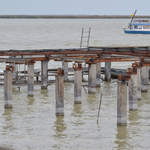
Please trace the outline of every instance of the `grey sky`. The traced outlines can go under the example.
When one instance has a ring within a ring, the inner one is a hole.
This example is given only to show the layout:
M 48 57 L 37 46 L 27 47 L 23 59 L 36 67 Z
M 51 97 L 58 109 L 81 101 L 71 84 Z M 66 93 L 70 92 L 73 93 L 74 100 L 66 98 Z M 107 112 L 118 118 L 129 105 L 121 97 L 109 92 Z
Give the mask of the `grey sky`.
M 137 13 L 139 15 L 150 15 L 150 11 L 149 8 L 150 4 L 150 0 L 141 0 L 143 1 L 137 0 L 0 0 L 0 15 L 55 15 L 53 14 L 60 15 L 129 15 L 135 11 L 136 8 L 138 10 Z

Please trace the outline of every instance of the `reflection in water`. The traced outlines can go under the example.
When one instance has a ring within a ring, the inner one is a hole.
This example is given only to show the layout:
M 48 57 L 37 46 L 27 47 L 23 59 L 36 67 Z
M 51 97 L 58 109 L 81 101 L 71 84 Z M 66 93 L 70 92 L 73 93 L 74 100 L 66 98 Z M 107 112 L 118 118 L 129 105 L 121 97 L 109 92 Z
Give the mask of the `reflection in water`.
M 126 126 L 117 126 L 117 132 L 118 132 L 116 136 L 116 141 L 115 142 L 118 146 L 117 145 L 118 150 L 125 149 L 127 149 L 128 145 L 127 141 L 128 137 L 128 133 L 126 129 Z
M 137 121 L 141 118 L 140 117 L 138 111 L 128 111 L 128 115 L 129 121 L 131 121 L 132 124 L 138 124 L 141 123 Z
M 67 135 L 63 132 L 66 130 L 66 126 L 67 126 L 64 121 L 64 116 L 58 116 L 57 118 L 56 116 L 56 121 L 54 122 L 54 126 L 53 126 L 55 130 L 55 133 L 57 133 L 53 136 L 57 139 L 62 139 L 66 138 Z
M 48 97 L 48 90 L 43 89 L 42 88 L 40 92 L 44 97 Z
M 34 101 L 35 101 L 34 97 L 27 97 L 28 101 L 28 105 L 33 105 Z
M 7 134 L 7 132 L 11 132 L 9 131 L 13 130 L 13 126 L 12 117 L 13 109 L 4 109 L 4 111 L 3 115 L 5 119 L 5 122 L 3 128 L 3 132 L 4 130 L 3 134 Z

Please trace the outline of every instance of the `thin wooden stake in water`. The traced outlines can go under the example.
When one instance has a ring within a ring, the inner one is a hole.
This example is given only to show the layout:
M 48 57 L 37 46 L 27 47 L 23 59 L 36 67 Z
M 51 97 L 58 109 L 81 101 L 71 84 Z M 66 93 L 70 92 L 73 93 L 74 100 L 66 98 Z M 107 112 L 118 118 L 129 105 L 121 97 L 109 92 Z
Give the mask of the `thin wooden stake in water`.
M 82 86 L 83 88 L 86 94 L 87 94 L 87 92 L 83 84 Z
M 102 98 L 102 94 L 101 92 L 101 96 L 100 100 L 98 113 L 97 122 L 98 123 L 100 111 L 101 104 Z

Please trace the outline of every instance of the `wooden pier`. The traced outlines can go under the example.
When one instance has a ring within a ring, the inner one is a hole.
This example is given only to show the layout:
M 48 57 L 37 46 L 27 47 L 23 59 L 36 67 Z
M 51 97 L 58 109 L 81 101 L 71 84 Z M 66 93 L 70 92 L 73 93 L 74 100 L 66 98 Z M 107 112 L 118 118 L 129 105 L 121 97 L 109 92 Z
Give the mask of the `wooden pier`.
M 48 76 L 55 76 L 55 81 L 56 107 L 56 116 L 64 115 L 64 82 L 68 82 L 68 76 L 70 75 L 74 76 L 74 104 L 82 104 L 82 96 L 81 92 L 82 88 L 82 75 L 88 75 L 88 94 L 93 94 L 96 92 L 95 88 L 101 86 L 101 79 L 102 69 L 105 76 L 105 81 L 109 82 L 111 79 L 111 74 L 113 71 L 111 67 L 111 62 L 133 62 L 132 67 L 125 70 L 116 72 L 118 78 L 117 95 L 117 125 L 127 125 L 127 99 L 129 99 L 129 111 L 135 111 L 138 109 L 137 100 L 141 100 L 141 92 L 147 92 L 147 86 L 149 83 L 149 77 L 150 55 L 150 46 L 140 47 L 133 46 L 131 47 L 90 47 L 86 48 L 66 49 L 52 49 L 30 50 L 6 50 L 0 51 L 0 62 L 4 62 L 7 63 L 6 68 L 0 75 L 4 77 L 4 84 L 2 84 L 4 87 L 4 108 L 12 108 L 12 86 L 14 85 L 18 86 L 23 85 L 27 85 L 28 89 L 28 92 L 27 96 L 34 96 L 34 84 L 40 83 L 42 89 L 47 90 L 47 86 L 51 84 L 48 80 Z M 52 69 L 48 69 L 48 62 L 51 60 L 58 61 L 62 62 L 62 68 Z M 24 71 L 19 72 L 15 67 L 20 64 L 24 64 Z M 34 70 L 34 66 L 37 61 L 41 61 L 41 68 L 37 70 Z M 72 68 L 68 68 L 68 62 L 73 62 Z M 101 68 L 101 62 L 105 62 L 105 68 Z M 88 64 L 88 68 L 83 67 L 83 63 Z M 129 89 L 129 94 L 127 94 L 127 84 Z M 68 72 L 72 72 L 72 74 L 68 74 Z M 21 73 L 20 77 L 17 73 Z M 126 96 L 129 95 L 129 98 Z

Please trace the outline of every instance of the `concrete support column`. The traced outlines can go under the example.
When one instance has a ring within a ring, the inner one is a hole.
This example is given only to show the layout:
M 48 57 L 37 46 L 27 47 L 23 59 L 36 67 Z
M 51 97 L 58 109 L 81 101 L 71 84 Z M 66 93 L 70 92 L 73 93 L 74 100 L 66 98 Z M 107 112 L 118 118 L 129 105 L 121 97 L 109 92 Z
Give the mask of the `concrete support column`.
M 134 111 L 138 109 L 137 96 L 137 74 L 132 74 L 131 76 L 131 80 L 130 78 L 128 85 L 129 93 L 129 109 L 130 111 Z
M 147 72 L 147 84 L 149 84 L 149 66 L 146 66 Z
M 140 100 L 141 100 L 141 68 L 137 68 L 137 99 Z
M 96 87 L 100 87 L 101 85 L 101 81 L 100 83 L 101 79 L 101 62 L 97 62 L 99 63 L 96 63 Z
M 4 73 L 4 108 L 12 108 L 12 71 L 8 70 L 10 71 L 5 70 Z
M 117 89 L 117 125 L 123 126 L 127 125 L 127 84 L 125 80 L 123 81 L 118 78 Z
M 106 81 L 110 81 L 111 79 L 111 62 L 105 62 L 105 79 Z
M 47 89 L 47 88 L 48 82 L 47 84 L 48 80 L 48 72 L 47 74 L 48 68 L 48 61 L 47 60 L 45 61 L 41 61 L 41 78 L 42 84 L 41 89 Z
M 64 69 L 64 81 L 67 82 L 68 80 L 68 62 L 62 61 L 62 69 Z
M 30 63 L 29 65 L 28 63 L 28 95 L 29 97 L 33 97 L 34 95 L 34 63 Z
M 58 69 L 57 71 L 57 75 L 55 77 L 55 91 L 56 105 L 56 116 L 64 116 L 64 70 L 62 69 Z
M 141 69 L 141 92 L 147 92 L 147 84 L 146 86 L 147 82 L 147 75 L 148 71 L 147 73 L 147 67 L 145 66 L 144 65 Z
M 74 104 L 81 104 L 82 102 L 82 64 L 78 64 L 78 68 L 75 63 L 73 66 L 73 67 L 75 71 L 74 76 Z
M 88 93 L 91 94 L 95 94 L 96 88 L 96 64 L 89 64 L 89 69 L 88 82 Z

